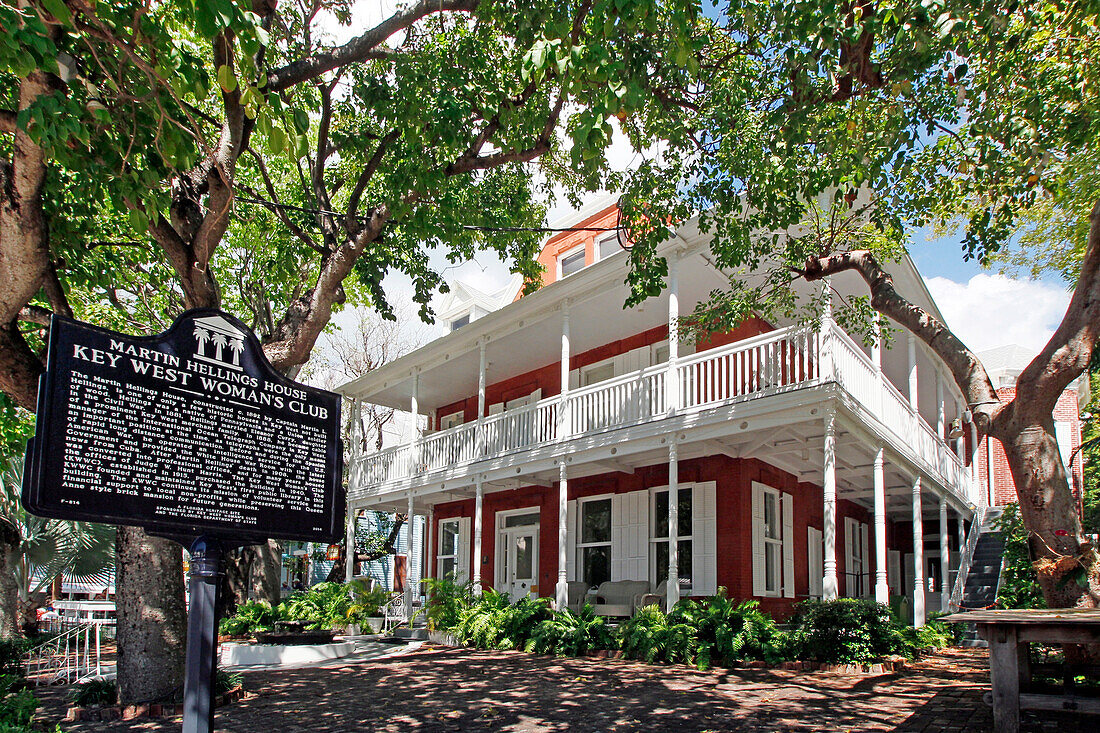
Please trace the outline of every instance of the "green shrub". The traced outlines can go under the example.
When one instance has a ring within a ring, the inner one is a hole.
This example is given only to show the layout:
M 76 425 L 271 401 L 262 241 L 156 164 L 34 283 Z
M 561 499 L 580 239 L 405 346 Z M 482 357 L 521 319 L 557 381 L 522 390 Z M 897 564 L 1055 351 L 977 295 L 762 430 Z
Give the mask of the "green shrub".
M 958 630 L 956 624 L 948 624 L 941 621 L 931 620 L 920 628 L 905 626 L 899 628 L 904 647 L 900 652 L 907 657 L 913 657 L 920 653 L 949 646 L 956 643 L 955 635 Z
M 1046 604 L 1037 580 L 1037 575 L 1032 563 L 1027 531 L 1023 524 L 1017 503 L 1010 503 L 1004 507 L 1002 514 L 996 521 L 996 527 L 1003 535 L 1005 544 L 1003 554 L 1004 562 L 997 602 L 1001 608 L 1045 608 Z
M 20 677 L 24 674 L 23 663 L 24 656 L 32 645 L 29 641 L 20 637 L 0 639 L 0 675 L 15 675 Z
M 385 589 L 378 585 L 372 588 L 363 580 L 355 580 L 347 585 L 350 595 L 350 600 L 346 615 L 347 622 L 351 623 L 364 624 L 370 618 L 378 617 L 382 615 L 381 609 L 389 599 L 390 595 Z
M 426 611 L 429 629 L 448 632 L 452 630 L 458 625 L 461 612 L 471 604 L 472 596 L 472 589 L 470 583 L 457 583 L 451 578 L 436 579 L 430 578 L 426 580 L 428 600 Z
M 265 602 L 259 601 L 249 601 L 239 605 L 234 615 L 222 619 L 219 625 L 219 633 L 226 635 L 239 636 L 272 630 L 279 617 L 275 609 Z
M 76 685 L 70 692 L 70 698 L 74 705 L 80 706 L 103 705 L 112 705 L 117 702 L 117 687 L 115 682 L 110 680 L 93 680 Z
M 676 604 L 668 616 L 670 624 L 685 624 L 693 629 L 697 640 L 696 658 L 692 662 L 702 669 L 709 668 L 713 663 L 749 660 L 778 661 L 777 628 L 773 618 L 759 610 L 759 602 L 752 600 L 735 603 L 727 598 L 725 588 L 720 588 L 718 594 L 702 601 L 685 600 Z
M 831 601 L 809 600 L 798 604 L 792 622 L 794 626 L 794 650 L 799 658 L 833 664 L 865 663 L 905 651 L 905 642 L 900 627 L 892 620 L 889 607 L 871 600 L 843 598 Z
M 640 609 L 620 627 L 619 641 L 625 657 L 653 663 L 694 663 L 698 644 L 695 629 L 686 624 L 672 622 L 669 617 L 654 604 Z
M 541 654 L 552 654 L 560 656 L 580 656 L 590 651 L 615 649 L 617 645 L 614 633 L 604 617 L 596 615 L 592 606 L 585 604 L 578 613 L 567 609 L 553 614 L 551 618 L 540 621 L 533 630 L 525 646 L 526 651 Z
M 34 695 L 28 689 L 19 689 L 22 685 L 23 680 L 21 675 L 7 674 L 0 676 L 0 733 L 31 733 L 33 716 L 39 705 Z
M 458 622 L 452 631 L 460 643 L 487 649 L 524 649 L 530 637 L 539 623 L 552 617 L 548 599 L 525 597 L 511 605 L 507 595 L 491 589 L 484 589 L 482 596 L 460 611 Z
M 278 605 L 276 610 L 280 620 L 305 622 L 305 628 L 309 630 L 329 629 L 333 624 L 345 624 L 351 601 L 348 589 L 343 583 L 326 582 L 315 585 L 307 590 L 298 592 Z
M 218 669 L 215 676 L 214 683 L 214 691 L 215 695 L 222 695 L 242 685 L 243 681 L 243 675 L 238 672 L 229 672 L 222 669 Z

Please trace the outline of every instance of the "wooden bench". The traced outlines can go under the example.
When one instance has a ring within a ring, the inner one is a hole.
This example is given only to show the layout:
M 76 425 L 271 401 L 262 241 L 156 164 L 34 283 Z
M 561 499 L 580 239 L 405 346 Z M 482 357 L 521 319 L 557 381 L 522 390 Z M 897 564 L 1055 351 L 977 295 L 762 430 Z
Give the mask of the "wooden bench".
M 1100 714 L 1100 699 L 1081 698 L 1068 695 L 1021 694 L 1021 687 L 1030 684 L 1032 673 L 1029 654 L 1030 642 L 1056 644 L 1086 644 L 1100 642 L 1100 610 L 1054 609 L 1007 609 L 1003 610 L 982 610 L 952 614 L 939 619 L 951 623 L 975 623 L 979 633 L 989 644 L 994 729 L 999 733 L 1017 733 L 1020 729 L 1020 709 L 1064 710 Z

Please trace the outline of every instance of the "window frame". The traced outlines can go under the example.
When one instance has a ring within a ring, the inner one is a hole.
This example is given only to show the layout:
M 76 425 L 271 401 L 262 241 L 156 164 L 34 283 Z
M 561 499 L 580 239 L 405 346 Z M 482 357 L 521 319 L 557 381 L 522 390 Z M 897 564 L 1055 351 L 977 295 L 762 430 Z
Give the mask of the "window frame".
M 583 388 L 616 378 L 619 374 L 617 373 L 615 360 L 619 357 L 611 357 L 578 368 L 578 388 Z M 586 378 L 588 374 L 595 370 L 604 368 L 610 366 L 611 368 L 611 375 L 593 382 L 586 383 Z
M 611 568 L 613 548 L 612 534 L 614 525 L 614 511 L 613 494 L 607 493 L 598 495 L 577 498 L 575 540 L 574 545 L 575 559 L 578 578 L 583 581 L 585 576 L 584 555 L 584 549 L 592 547 L 606 547 L 608 559 L 608 580 L 611 580 Z M 585 542 L 583 538 L 584 512 L 584 505 L 589 502 L 605 501 L 609 502 L 608 525 L 608 539 L 604 541 Z
M 782 597 L 784 592 L 783 579 L 783 566 L 784 562 L 783 551 L 784 537 L 783 539 L 782 496 L 783 492 L 773 487 L 761 483 L 762 492 L 761 517 L 764 523 L 761 532 L 761 538 L 764 543 L 764 589 L 764 597 Z M 775 509 L 776 525 L 778 529 L 778 537 L 767 537 L 767 516 L 766 509 L 768 495 L 773 496 Z M 774 578 L 769 578 L 767 560 L 769 545 L 777 549 L 777 561 L 773 563 L 774 573 Z M 775 580 L 775 585 L 774 591 L 768 588 L 769 580 Z
M 677 489 L 677 493 L 686 492 L 688 500 L 692 508 L 691 532 L 687 535 L 680 534 L 677 526 L 675 535 L 656 536 L 656 528 L 658 517 L 656 506 L 657 494 L 670 494 L 670 490 L 668 485 L 650 488 L 649 507 L 649 551 L 650 583 L 657 586 L 660 568 L 657 562 L 657 547 L 661 544 L 667 544 L 672 540 L 676 541 L 678 548 L 681 541 L 690 543 L 694 559 L 694 515 L 695 511 L 694 500 L 694 493 L 695 483 L 679 483 Z M 681 594 L 690 595 L 695 585 L 694 566 L 691 571 L 691 585 L 686 588 L 681 584 Z M 680 581 L 684 580 L 683 576 L 677 576 Z M 664 517 L 667 523 L 667 510 Z
M 453 565 L 451 580 L 457 580 L 457 571 L 461 566 L 460 562 L 461 544 L 461 517 L 451 517 L 438 520 L 438 539 L 435 568 L 437 577 L 446 578 L 446 574 L 442 570 L 443 561 L 449 560 Z M 444 526 L 453 523 L 454 527 L 454 545 L 451 553 L 443 553 Z
M 463 314 L 450 320 L 450 332 L 454 332 L 463 327 L 470 325 L 473 319 L 472 311 L 468 311 Z M 459 323 L 459 321 L 464 321 L 463 323 Z
M 463 425 L 465 423 L 464 414 L 464 410 L 458 410 L 440 416 L 438 420 L 439 429 L 440 431 L 445 430 Z M 459 418 L 458 422 L 448 425 L 444 425 L 447 419 L 457 417 Z
M 600 237 L 594 239 L 593 244 L 594 256 L 594 260 L 598 262 L 626 251 L 618 244 L 618 233 L 613 231 Z M 606 256 L 602 255 L 601 247 L 604 243 L 609 241 L 615 242 L 616 249 L 611 253 Z
M 587 257 L 584 244 L 580 244 L 566 251 L 559 253 L 556 259 L 558 279 L 561 280 L 582 270 L 587 266 Z M 574 271 L 567 274 L 564 271 L 564 264 L 566 260 L 577 255 L 581 253 L 582 261 L 581 267 Z

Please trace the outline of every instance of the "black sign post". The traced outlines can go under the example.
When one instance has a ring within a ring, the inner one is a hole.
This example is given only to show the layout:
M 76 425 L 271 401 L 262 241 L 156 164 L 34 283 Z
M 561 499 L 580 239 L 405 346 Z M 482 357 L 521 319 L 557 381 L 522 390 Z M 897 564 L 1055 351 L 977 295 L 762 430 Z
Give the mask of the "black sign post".
M 270 366 L 257 339 L 243 323 L 220 311 L 204 309 L 185 312 L 164 335 L 134 338 L 54 315 L 51 323 L 46 374 L 40 380 L 35 437 L 28 443 L 21 502 L 29 512 L 46 517 L 138 526 L 181 543 L 191 554 L 184 732 L 211 732 L 219 580 L 225 550 L 274 538 L 327 542 L 341 538 L 344 519 L 339 396 L 285 379 Z

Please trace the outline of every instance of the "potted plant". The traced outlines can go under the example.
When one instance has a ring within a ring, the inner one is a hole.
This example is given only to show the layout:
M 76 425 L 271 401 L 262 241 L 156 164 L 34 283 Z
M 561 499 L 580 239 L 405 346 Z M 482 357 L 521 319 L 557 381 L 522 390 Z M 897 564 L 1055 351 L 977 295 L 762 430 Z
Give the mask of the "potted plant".
M 389 599 L 388 593 L 379 586 L 371 588 L 362 580 L 356 580 L 349 584 L 351 600 L 346 616 L 348 627 L 355 626 L 357 631 L 361 630 L 364 626 L 369 627 L 372 633 L 381 633 L 384 622 L 384 618 L 381 611 L 382 607 Z

